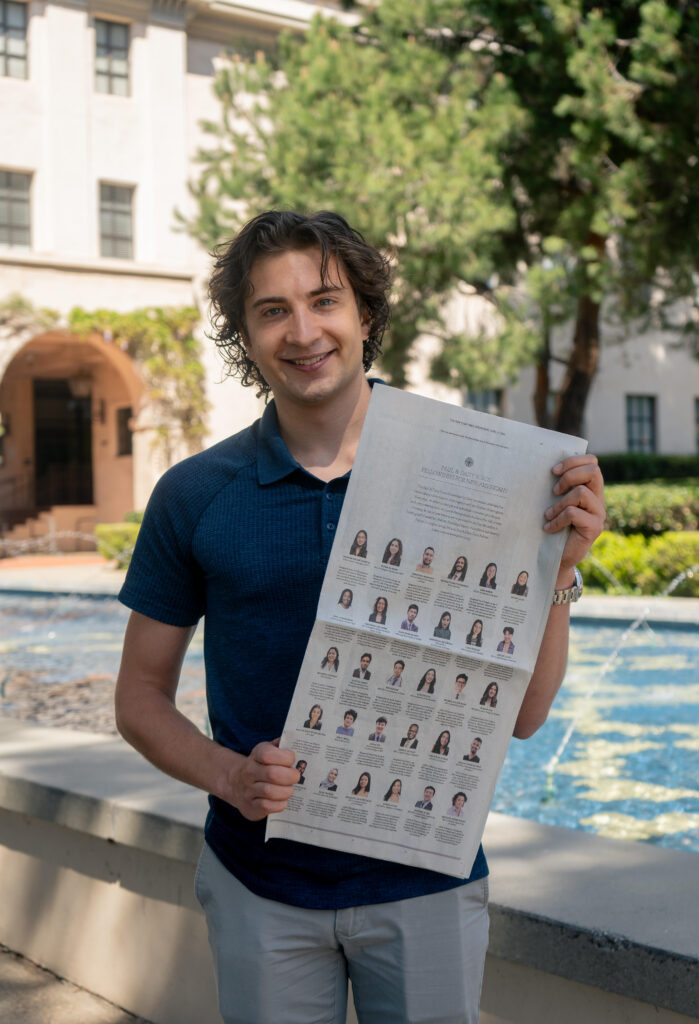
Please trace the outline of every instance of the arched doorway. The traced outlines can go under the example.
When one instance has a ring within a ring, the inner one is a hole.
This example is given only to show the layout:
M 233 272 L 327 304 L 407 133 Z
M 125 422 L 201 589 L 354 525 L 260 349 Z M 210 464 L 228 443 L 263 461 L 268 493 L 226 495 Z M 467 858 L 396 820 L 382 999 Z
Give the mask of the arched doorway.
M 60 329 L 36 336 L 22 346 L 8 363 L 0 385 L 0 412 L 4 429 L 0 452 L 0 523 L 4 536 L 18 539 L 45 534 L 49 526 L 54 531 L 90 532 L 96 522 L 119 521 L 134 505 L 134 460 L 132 446 L 132 423 L 144 402 L 144 387 L 132 359 L 99 334 L 82 339 Z

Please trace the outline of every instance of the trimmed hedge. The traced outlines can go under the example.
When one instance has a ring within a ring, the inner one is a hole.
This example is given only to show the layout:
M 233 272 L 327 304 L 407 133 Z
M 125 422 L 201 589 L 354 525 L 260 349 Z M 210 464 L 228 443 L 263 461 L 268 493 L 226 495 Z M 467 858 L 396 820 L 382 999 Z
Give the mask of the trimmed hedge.
M 699 483 L 690 481 L 679 483 L 666 483 L 658 482 L 639 484 L 618 484 L 604 488 L 607 513 L 605 528 L 623 534 L 641 533 L 645 536 L 654 536 L 669 531 L 691 531 L 699 529 Z
M 634 453 L 600 454 L 598 460 L 606 483 L 635 482 L 658 479 L 677 479 L 699 477 L 699 455 L 663 455 Z
M 696 569 L 672 590 L 671 596 L 699 597 L 699 530 L 670 533 L 648 539 L 639 534 L 626 536 L 604 531 L 594 544 L 590 553 L 580 566 L 586 585 L 610 594 L 629 593 L 652 595 L 661 595 L 675 578 L 684 571 Z
M 98 524 L 95 528 L 95 535 L 97 542 L 97 549 L 100 555 L 108 560 L 116 559 L 118 569 L 128 568 L 140 527 L 138 523 L 123 522 L 117 523 Z
M 144 512 L 142 511 L 128 511 L 124 517 L 124 521 L 128 523 L 136 523 L 140 524 L 143 520 Z

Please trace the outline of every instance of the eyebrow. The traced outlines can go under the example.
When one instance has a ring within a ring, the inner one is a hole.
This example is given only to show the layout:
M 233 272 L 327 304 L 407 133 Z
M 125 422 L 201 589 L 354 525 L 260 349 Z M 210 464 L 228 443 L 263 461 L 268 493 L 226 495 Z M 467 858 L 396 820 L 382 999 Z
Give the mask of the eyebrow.
M 336 291 L 344 291 L 346 286 L 327 284 L 311 291 L 307 293 L 307 297 L 311 298 Z M 254 309 L 265 304 L 272 303 L 283 303 L 287 301 L 285 297 L 272 296 L 268 297 L 263 297 L 253 302 L 251 308 Z

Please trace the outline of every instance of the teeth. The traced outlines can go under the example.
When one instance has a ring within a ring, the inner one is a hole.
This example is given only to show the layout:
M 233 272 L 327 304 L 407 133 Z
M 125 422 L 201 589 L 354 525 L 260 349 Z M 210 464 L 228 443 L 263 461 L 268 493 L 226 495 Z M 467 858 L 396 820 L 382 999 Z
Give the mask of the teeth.
M 303 359 L 296 359 L 291 361 L 296 365 L 311 365 L 315 363 L 320 362 L 325 356 L 321 354 L 320 356 Z

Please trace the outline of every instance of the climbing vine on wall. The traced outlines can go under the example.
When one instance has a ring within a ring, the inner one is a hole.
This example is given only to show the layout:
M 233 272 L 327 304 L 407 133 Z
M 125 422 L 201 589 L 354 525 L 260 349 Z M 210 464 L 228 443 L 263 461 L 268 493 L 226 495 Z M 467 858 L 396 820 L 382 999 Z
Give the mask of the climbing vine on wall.
M 201 445 L 205 432 L 205 416 L 209 407 L 205 395 L 205 372 L 200 360 L 201 345 L 194 333 L 199 321 L 199 314 L 195 307 L 150 307 L 123 313 L 106 310 L 87 311 L 76 307 L 68 314 L 68 327 L 75 335 L 84 337 L 96 332 L 112 343 L 117 345 L 138 363 L 143 373 L 150 400 L 156 407 L 158 424 L 156 430 L 163 444 L 167 445 L 172 425 L 176 423 L 180 428 L 184 440 L 193 449 Z

